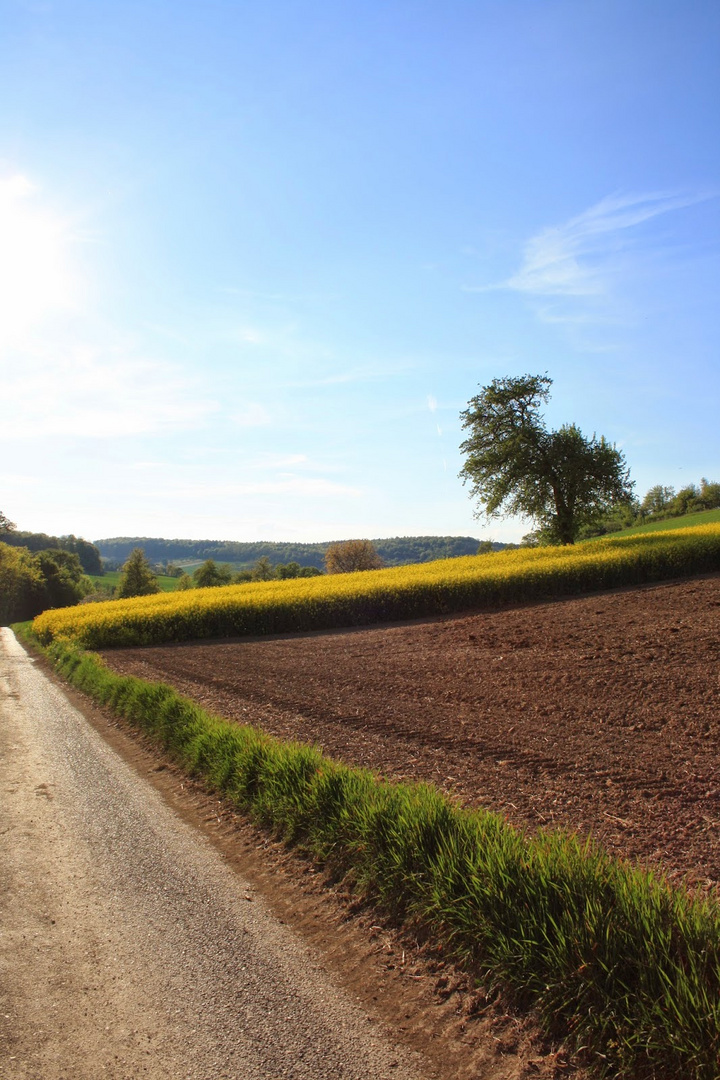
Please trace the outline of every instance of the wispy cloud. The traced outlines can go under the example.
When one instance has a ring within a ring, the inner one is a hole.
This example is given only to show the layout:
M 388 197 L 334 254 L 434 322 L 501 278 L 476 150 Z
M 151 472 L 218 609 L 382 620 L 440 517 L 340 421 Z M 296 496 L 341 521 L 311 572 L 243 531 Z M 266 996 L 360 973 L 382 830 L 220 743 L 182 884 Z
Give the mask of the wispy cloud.
M 22 364 L 3 363 L 3 422 L 0 426 L 0 439 L 45 439 L 56 436 L 102 439 L 122 438 L 198 427 L 218 406 L 201 395 L 195 381 L 182 376 L 175 365 L 131 355 L 125 350 L 100 349 L 76 343 L 61 345 L 35 342 L 33 347 L 23 350 Z
M 343 497 L 358 497 L 361 493 L 358 488 L 334 482 L 325 478 L 287 475 L 263 480 L 251 481 L 211 481 L 203 480 L 186 482 L 178 481 L 170 485 L 170 489 L 174 498 L 191 499 L 202 499 L 261 496 L 298 496 L 323 499 Z M 168 483 L 164 482 L 156 493 L 166 498 L 169 488 Z
M 619 297 L 621 287 L 632 267 L 633 277 L 638 278 L 638 259 L 650 249 L 654 257 L 658 256 L 657 240 L 643 249 L 638 227 L 657 218 L 718 196 L 716 192 L 651 192 L 638 194 L 616 194 L 608 196 L 578 215 L 561 224 L 544 228 L 525 243 L 520 268 L 506 280 L 486 286 L 466 286 L 466 291 L 486 292 L 500 290 L 514 291 L 537 301 L 536 311 L 541 321 L 579 327 L 600 320 L 610 322 L 616 317 L 611 308 L 611 301 Z
M 546 228 L 526 243 L 521 269 L 504 283 L 505 288 L 538 296 L 598 296 L 605 293 L 613 275 L 615 256 L 632 242 L 628 231 L 656 217 L 703 201 L 708 195 L 685 195 L 670 193 L 651 193 L 641 195 L 609 196 L 564 224 Z
M 272 418 L 270 413 L 266 407 L 259 403 L 255 402 L 249 402 L 242 409 L 231 413 L 230 418 L 234 424 L 241 427 L 250 428 L 269 426 L 272 422 Z

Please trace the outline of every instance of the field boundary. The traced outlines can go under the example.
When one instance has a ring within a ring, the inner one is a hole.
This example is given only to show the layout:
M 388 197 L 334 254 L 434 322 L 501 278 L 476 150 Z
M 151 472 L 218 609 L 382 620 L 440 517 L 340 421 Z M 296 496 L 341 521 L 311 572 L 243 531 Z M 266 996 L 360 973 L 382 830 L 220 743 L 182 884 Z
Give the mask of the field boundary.
M 158 644 L 208 638 L 261 635 L 367 625 L 575 595 L 598 590 L 659 581 L 720 570 L 720 523 L 617 539 L 613 537 L 572 547 L 522 549 L 383 570 L 175 592 L 46 611 L 33 620 L 34 631 L 43 644 L 67 639 L 88 648 Z
M 427 784 L 389 784 L 366 772 L 331 762 L 312 747 L 283 743 L 249 727 L 242 727 L 211 715 L 164 684 L 112 674 L 97 656 L 64 641 L 41 650 L 61 675 L 102 704 L 108 705 L 160 744 L 186 770 L 288 842 L 295 843 L 399 919 L 423 929 L 474 974 L 503 986 L 522 1006 L 534 1009 L 546 1030 L 589 1055 L 600 1074 L 664 1078 L 686 1075 L 708 1080 L 718 1075 L 720 1043 L 720 912 L 711 901 L 699 899 L 566 834 L 548 832 L 531 838 L 490 812 L 465 810 Z M 37 638 L 26 625 L 17 632 L 36 648 Z

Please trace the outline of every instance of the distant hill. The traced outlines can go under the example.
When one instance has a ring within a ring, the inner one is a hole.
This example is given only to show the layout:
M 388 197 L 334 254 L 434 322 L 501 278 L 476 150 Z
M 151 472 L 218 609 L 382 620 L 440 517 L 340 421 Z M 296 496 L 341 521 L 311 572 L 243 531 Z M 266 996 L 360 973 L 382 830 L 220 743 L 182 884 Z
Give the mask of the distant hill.
M 308 544 L 288 542 L 251 542 L 169 539 L 141 537 L 119 537 L 97 540 L 95 543 L 104 561 L 113 564 L 122 564 L 134 548 L 141 547 L 150 562 L 161 564 L 169 563 L 184 564 L 202 562 L 210 558 L 219 563 L 228 563 L 239 569 L 251 567 L 259 558 L 266 556 L 273 565 L 295 561 L 302 566 L 324 567 L 324 553 L 332 541 Z M 437 559 L 476 554 L 480 541 L 475 537 L 462 537 L 421 536 L 417 537 L 399 537 L 373 540 L 375 547 L 387 565 L 392 566 L 431 561 Z M 493 543 L 493 549 L 500 550 L 508 545 Z

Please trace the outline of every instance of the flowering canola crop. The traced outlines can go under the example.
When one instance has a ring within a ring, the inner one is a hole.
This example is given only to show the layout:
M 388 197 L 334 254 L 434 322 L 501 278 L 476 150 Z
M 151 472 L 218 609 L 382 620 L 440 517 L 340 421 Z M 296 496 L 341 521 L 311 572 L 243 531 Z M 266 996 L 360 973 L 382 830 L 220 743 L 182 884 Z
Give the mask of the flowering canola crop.
M 154 644 L 203 638 L 295 632 L 405 619 L 533 600 L 720 570 L 720 523 L 630 536 L 609 537 L 568 547 L 526 548 L 358 573 L 254 583 L 167 593 L 45 611 L 34 620 L 33 627 L 42 643 L 68 639 L 89 648 Z

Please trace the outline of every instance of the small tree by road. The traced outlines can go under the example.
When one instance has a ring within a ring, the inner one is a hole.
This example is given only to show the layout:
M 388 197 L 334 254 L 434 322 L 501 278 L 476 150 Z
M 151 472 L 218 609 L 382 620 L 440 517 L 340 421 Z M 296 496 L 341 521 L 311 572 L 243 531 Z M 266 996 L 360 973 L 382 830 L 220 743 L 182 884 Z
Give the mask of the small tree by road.
M 494 380 L 469 402 L 467 409 L 461 413 L 462 425 L 470 433 L 460 448 L 467 458 L 459 476 L 471 486 L 471 495 L 478 503 L 477 516 L 495 517 L 504 514 L 517 514 L 533 519 L 547 541 L 565 545 L 574 543 L 583 527 L 606 515 L 616 506 L 627 503 L 632 497 L 632 484 L 623 454 L 602 437 L 586 438 L 575 424 L 565 424 L 558 430 L 548 430 L 540 413 L 540 404 L 548 400 L 552 381 L 548 376 L 527 375 Z
M 370 540 L 350 540 L 343 542 L 338 542 L 329 545 L 325 554 L 325 566 L 328 574 L 343 573 L 383 568 L 384 563 Z

